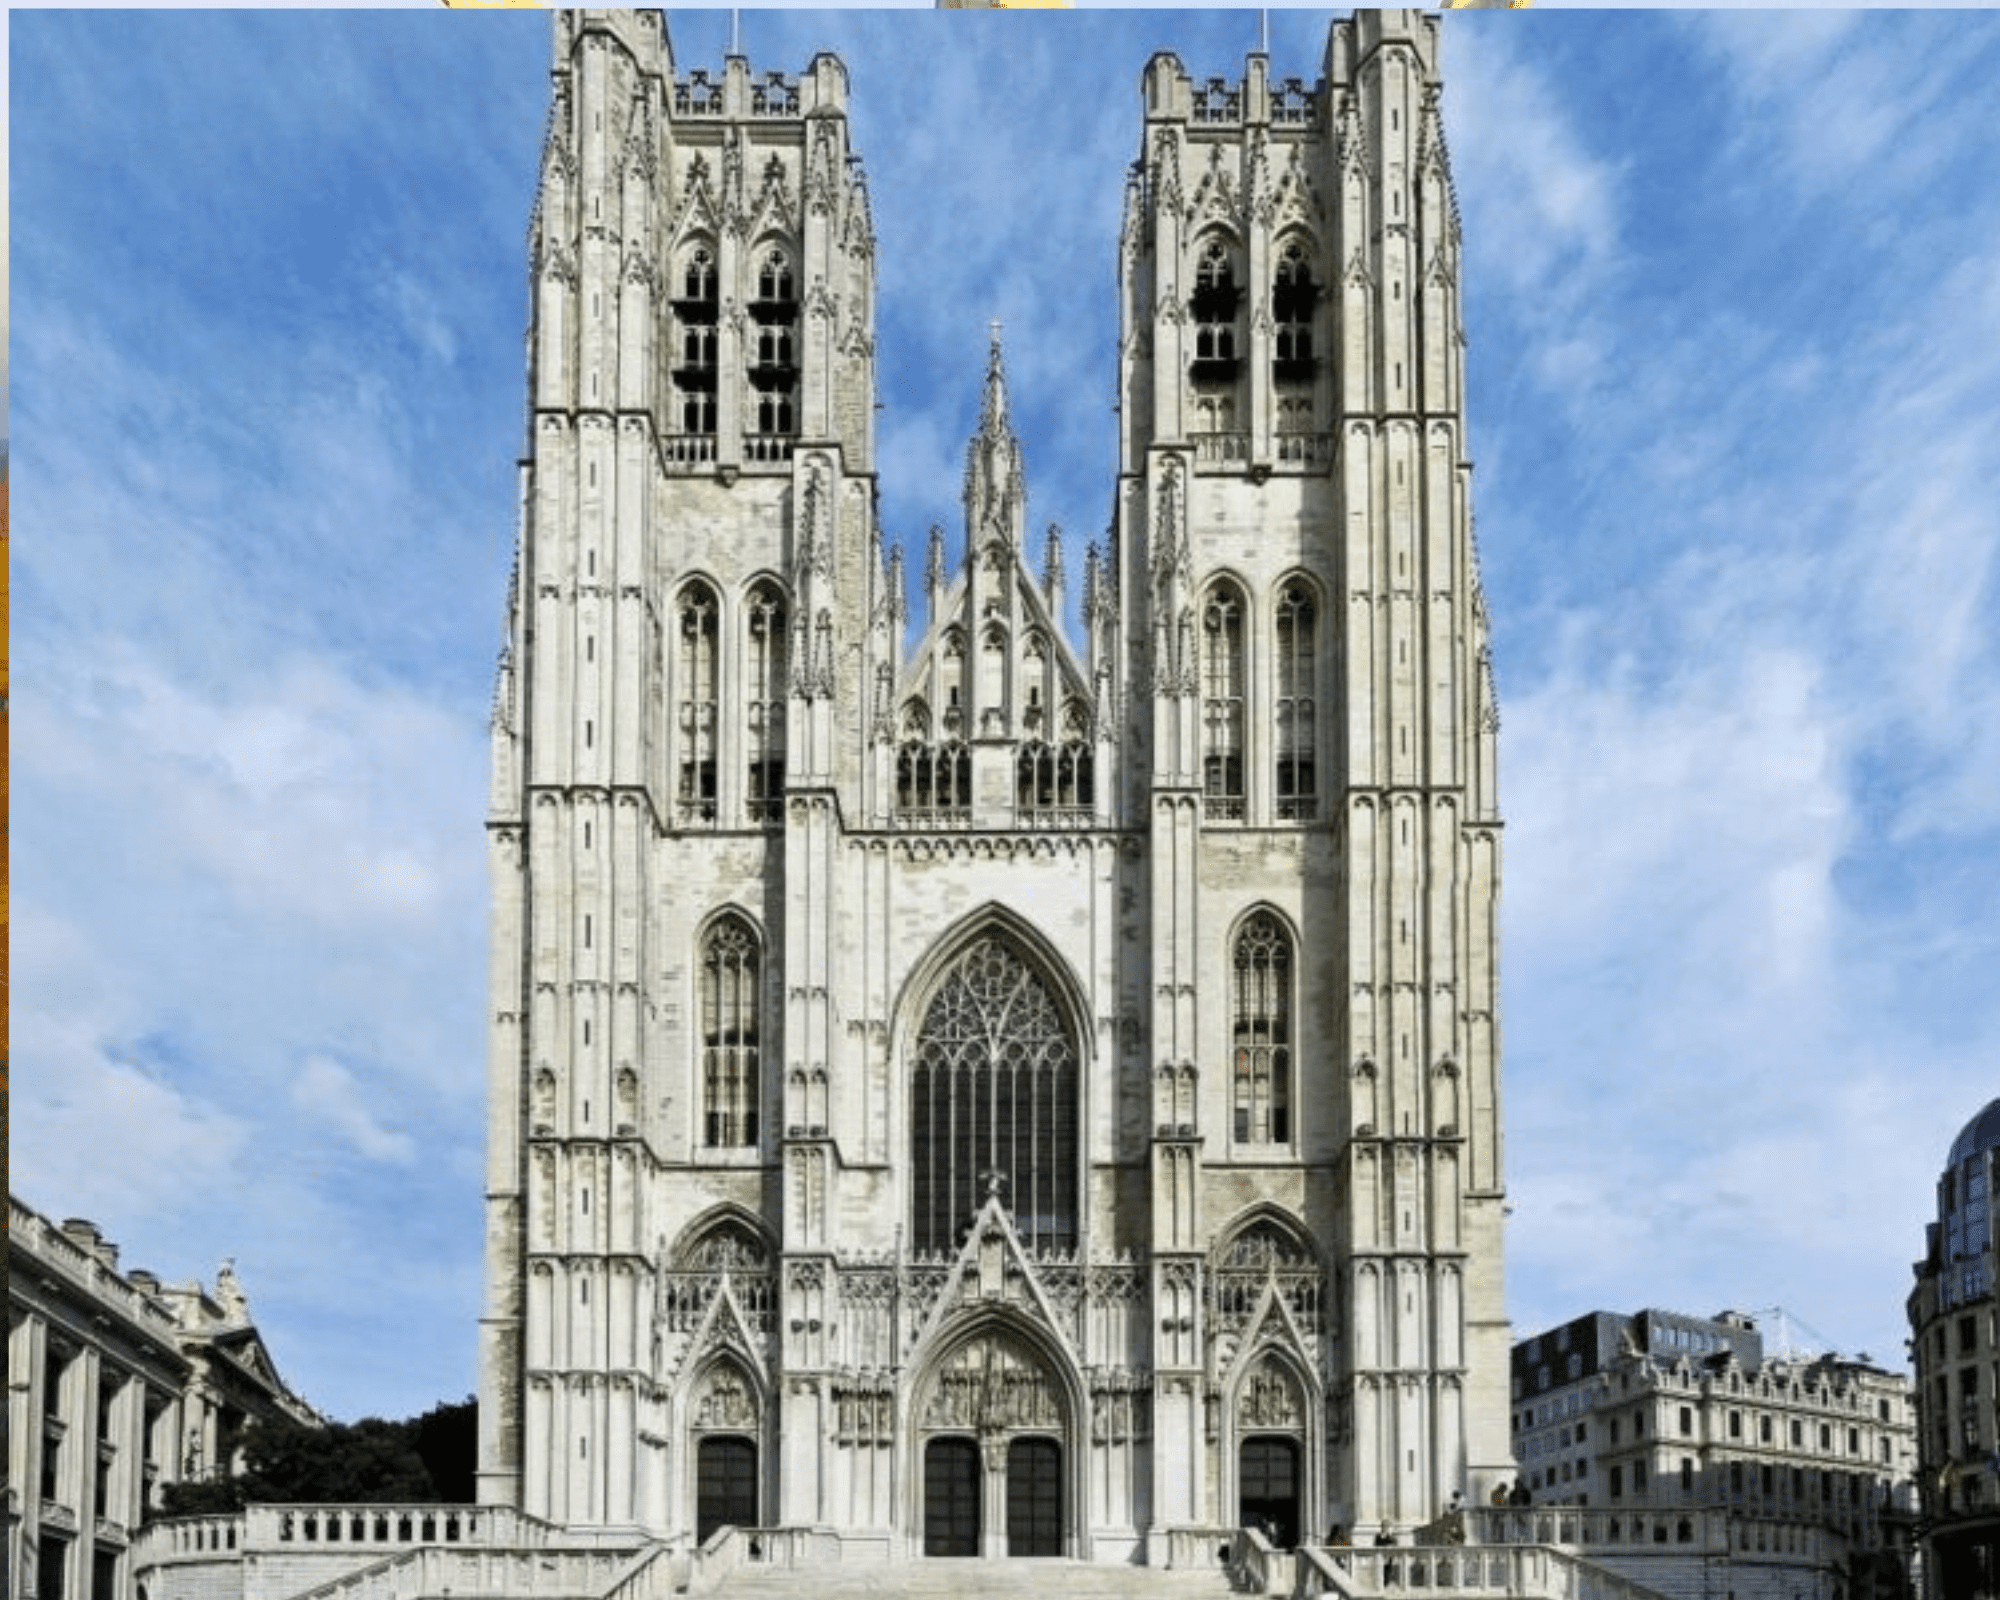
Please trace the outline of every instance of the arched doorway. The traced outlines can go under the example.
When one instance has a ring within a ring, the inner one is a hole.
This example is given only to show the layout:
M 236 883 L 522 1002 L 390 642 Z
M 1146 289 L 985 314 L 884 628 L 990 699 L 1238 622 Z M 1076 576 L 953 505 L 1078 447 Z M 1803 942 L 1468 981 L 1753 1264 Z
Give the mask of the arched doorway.
M 697 1452 L 697 1543 L 704 1543 L 723 1527 L 755 1528 L 758 1524 L 757 1446 L 751 1439 L 734 1436 L 713 1436 L 700 1439 Z
M 980 1556 L 988 1559 L 1064 1556 L 1080 1514 L 1072 1503 L 1076 1486 L 1071 1460 L 1074 1409 L 1057 1375 L 1032 1340 L 995 1328 L 964 1340 L 936 1365 L 921 1392 L 915 1416 L 921 1463 L 917 1520 L 926 1556 Z
M 1278 1548 L 1293 1548 L 1302 1535 L 1300 1520 L 1300 1450 L 1296 1438 L 1253 1434 L 1240 1440 L 1238 1474 L 1239 1526 L 1261 1528 Z

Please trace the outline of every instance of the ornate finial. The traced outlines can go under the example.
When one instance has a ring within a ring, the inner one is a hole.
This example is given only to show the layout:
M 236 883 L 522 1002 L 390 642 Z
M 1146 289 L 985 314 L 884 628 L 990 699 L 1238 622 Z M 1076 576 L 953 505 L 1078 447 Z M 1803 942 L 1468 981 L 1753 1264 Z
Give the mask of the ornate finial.
M 1043 586 L 1052 606 L 1056 603 L 1055 598 L 1065 586 L 1065 575 L 1062 548 L 1061 530 L 1057 524 L 1051 523 L 1047 531 L 1043 571 Z
M 891 620 L 899 628 L 907 616 L 905 589 L 904 556 L 902 545 L 898 543 L 892 550 L 890 558 L 889 589 L 888 603 Z
M 1004 369 L 1000 332 L 1002 324 L 996 319 L 990 323 L 991 338 L 986 386 L 981 419 L 981 434 L 992 436 L 1006 431 L 1007 412 Z

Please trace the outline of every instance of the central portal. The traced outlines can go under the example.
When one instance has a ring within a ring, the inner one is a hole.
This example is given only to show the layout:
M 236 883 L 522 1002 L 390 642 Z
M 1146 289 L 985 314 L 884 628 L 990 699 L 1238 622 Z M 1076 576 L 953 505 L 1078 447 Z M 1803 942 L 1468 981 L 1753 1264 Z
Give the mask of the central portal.
M 931 1376 L 928 1395 L 918 1410 L 921 1504 L 915 1508 L 926 1556 L 1002 1558 L 1063 1556 L 1072 1519 L 1066 1459 L 1072 1435 L 1069 1406 L 1046 1363 L 1029 1345 L 998 1331 L 970 1338 L 944 1359 Z

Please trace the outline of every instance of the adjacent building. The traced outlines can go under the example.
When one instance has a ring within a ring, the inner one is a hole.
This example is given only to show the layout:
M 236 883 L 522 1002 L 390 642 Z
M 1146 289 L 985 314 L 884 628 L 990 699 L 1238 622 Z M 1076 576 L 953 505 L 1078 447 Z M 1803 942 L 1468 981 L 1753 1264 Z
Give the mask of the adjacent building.
M 1871 1593 L 1897 1592 L 1913 1526 L 1917 1441 L 1908 1379 L 1861 1360 L 1769 1356 L 1754 1319 L 1733 1311 L 1706 1318 L 1648 1309 L 1632 1316 L 1598 1311 L 1519 1343 L 1512 1353 L 1513 1433 L 1523 1484 L 1532 1503 L 1595 1509 L 1595 1543 L 1616 1528 L 1664 1529 L 1669 1543 L 1699 1541 L 1711 1524 L 1740 1581 L 1759 1556 L 1818 1572 L 1828 1595 L 1865 1577 Z M 1693 1514 L 1723 1512 L 1720 1524 Z
M 1289 1539 L 1332 1527 L 1406 1532 L 1512 1473 L 1507 1426 L 1497 979 L 1496 711 L 1472 529 L 1463 409 L 1459 226 L 1441 117 L 1438 19 L 1378 9 L 1330 25 L 1316 73 L 1199 79 L 1168 53 L 1143 62 L 1117 272 L 1119 441 L 1107 536 L 1082 561 L 1034 525 L 997 330 L 987 367 L 899 401 L 966 419 L 961 525 L 906 553 L 877 521 L 875 292 L 880 266 L 840 59 L 821 54 L 799 75 L 682 69 L 657 12 L 557 12 L 554 96 L 531 235 L 530 379 L 517 568 L 494 720 L 489 1287 L 481 1384 L 482 1500 L 566 1525 L 702 1539 L 723 1525 L 821 1530 L 850 1555 L 1043 1555 L 1162 1562 L 1254 1517 Z M 1070 563 L 1081 567 L 1083 638 L 1065 633 Z
M 1995 1220 L 1996 1191 L 2000 1189 L 2000 1097 L 1969 1121 L 1951 1146 L 1938 1186 L 1937 1221 L 1928 1226 L 1926 1256 L 1915 1265 L 1916 1283 L 1908 1303 L 1915 1366 L 1922 1478 L 1925 1552 L 1936 1595 L 1947 1597 L 2000 1594 L 2000 1227 Z
M 119 1269 L 119 1250 L 90 1222 L 75 1219 L 58 1224 L 9 1196 L 9 1312 L 6 1504 L 10 1593 L 28 1600 L 120 1600 L 132 1593 L 129 1548 L 166 1485 L 226 1472 L 241 1429 L 252 1418 L 318 1419 L 315 1411 L 284 1384 L 258 1334 L 232 1267 L 225 1263 L 213 1285 L 168 1283 L 145 1271 Z

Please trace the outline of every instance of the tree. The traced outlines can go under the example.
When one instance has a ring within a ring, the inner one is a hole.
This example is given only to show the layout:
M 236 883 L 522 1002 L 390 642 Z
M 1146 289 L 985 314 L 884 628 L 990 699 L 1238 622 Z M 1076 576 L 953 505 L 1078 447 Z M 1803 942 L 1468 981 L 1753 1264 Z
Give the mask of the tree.
M 231 1514 L 250 1504 L 470 1503 L 474 1499 L 477 1441 L 477 1402 L 470 1397 L 456 1404 L 441 1403 L 423 1416 L 399 1421 L 369 1418 L 350 1424 L 310 1425 L 286 1419 L 253 1421 L 245 1427 L 232 1454 L 242 1465 L 237 1474 L 168 1485 L 162 1493 L 162 1516 Z

